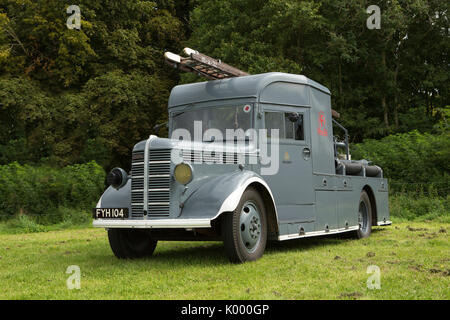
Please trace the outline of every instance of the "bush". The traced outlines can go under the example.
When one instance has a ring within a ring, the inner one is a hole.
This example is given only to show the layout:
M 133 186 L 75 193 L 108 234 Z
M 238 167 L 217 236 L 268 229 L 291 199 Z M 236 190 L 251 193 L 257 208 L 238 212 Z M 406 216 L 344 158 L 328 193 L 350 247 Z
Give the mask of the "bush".
M 416 131 L 388 136 L 380 140 L 366 140 L 362 143 L 352 146 L 352 157 L 356 159 L 367 159 L 380 166 L 383 170 L 385 177 L 389 178 L 390 197 L 389 199 L 391 216 L 401 220 L 416 220 L 420 221 L 435 220 L 446 222 L 450 222 L 450 197 L 448 196 L 450 188 L 450 165 L 448 161 L 450 157 L 450 132 L 446 126 L 442 125 L 434 134 L 422 133 Z
M 19 230 L 24 233 L 28 233 L 41 232 L 45 230 L 43 226 L 36 223 L 34 219 L 28 216 L 24 215 L 20 215 L 8 221 L 7 225 L 9 229 L 18 230 Z
M 22 165 L 15 162 L 7 165 L 0 166 L 0 217 L 4 219 L 16 215 L 27 215 L 33 217 L 33 221 L 44 224 L 58 223 L 68 219 L 80 221 L 86 218 L 80 217 L 74 218 L 74 213 L 67 210 L 70 208 L 79 212 L 88 211 L 95 205 L 104 189 L 105 172 L 99 165 L 94 162 L 69 166 L 61 169 L 44 166 L 36 166 Z
M 362 143 L 352 146 L 352 157 L 356 159 L 367 159 L 378 165 L 383 169 L 385 177 L 390 178 L 390 189 L 395 192 L 424 193 L 430 195 L 435 195 L 446 196 L 450 187 L 450 164 L 448 160 L 450 157 L 450 130 L 446 129 L 441 129 L 437 134 L 423 133 L 416 131 L 388 136 L 380 140 L 366 140 Z
M 444 197 L 431 197 L 423 195 L 414 197 L 410 195 L 402 194 L 392 194 L 389 200 L 391 217 L 401 220 L 410 220 L 423 221 L 434 220 L 442 222 L 450 223 L 450 215 L 447 213 L 450 212 L 450 196 Z

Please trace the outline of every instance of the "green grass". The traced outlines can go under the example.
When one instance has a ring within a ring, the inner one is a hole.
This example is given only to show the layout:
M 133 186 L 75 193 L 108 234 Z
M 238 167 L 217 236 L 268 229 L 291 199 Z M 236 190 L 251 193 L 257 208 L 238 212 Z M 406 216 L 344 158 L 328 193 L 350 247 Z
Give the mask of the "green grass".
M 54 223 L 49 222 L 48 216 L 44 215 L 40 216 L 31 216 L 24 214 L 20 215 L 16 215 L 0 224 L 0 234 L 12 234 L 27 233 L 44 232 L 85 227 L 92 225 L 92 218 L 90 213 L 79 209 L 67 208 L 62 207 L 58 208 L 59 214 L 58 222 Z
M 153 258 L 138 260 L 118 260 L 112 255 L 104 229 L 85 228 L 22 234 L 0 234 L 0 299 L 450 299 L 450 251 L 449 240 L 450 224 L 433 222 L 401 222 L 389 227 L 376 227 L 369 239 L 356 240 L 333 237 L 312 238 L 271 244 L 262 258 L 256 262 L 239 265 L 231 265 L 225 257 L 222 244 L 218 242 L 159 242 Z M 81 290 L 68 290 L 66 286 L 66 270 L 69 265 L 78 265 L 81 269 Z M 381 290 L 369 290 L 365 284 L 369 275 L 366 271 L 369 265 L 377 265 L 381 270 Z

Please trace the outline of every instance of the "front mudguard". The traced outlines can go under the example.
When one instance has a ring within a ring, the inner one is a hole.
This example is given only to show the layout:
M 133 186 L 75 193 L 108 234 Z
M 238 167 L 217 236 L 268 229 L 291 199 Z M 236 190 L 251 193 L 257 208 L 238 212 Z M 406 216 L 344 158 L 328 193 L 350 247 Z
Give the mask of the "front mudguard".
M 244 191 L 252 184 L 259 184 L 259 187 L 265 188 L 270 195 L 274 204 L 272 192 L 266 182 L 257 174 L 251 171 L 235 171 L 235 172 L 224 174 L 210 179 L 192 193 L 187 200 L 184 201 L 180 217 L 184 219 L 208 219 L 213 220 L 223 213 L 234 211 L 238 205 Z
M 128 208 L 128 211 L 131 212 L 131 179 L 128 179 L 127 183 L 123 187 L 118 190 L 110 186 L 107 188 L 99 200 L 96 207 L 99 208 Z

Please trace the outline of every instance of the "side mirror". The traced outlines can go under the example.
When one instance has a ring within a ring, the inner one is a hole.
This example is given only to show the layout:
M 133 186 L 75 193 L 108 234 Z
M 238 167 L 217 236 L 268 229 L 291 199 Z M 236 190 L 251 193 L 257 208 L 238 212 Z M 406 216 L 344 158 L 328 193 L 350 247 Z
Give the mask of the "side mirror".
M 298 113 L 290 113 L 288 116 L 289 121 L 294 122 L 294 123 L 298 121 L 300 117 Z

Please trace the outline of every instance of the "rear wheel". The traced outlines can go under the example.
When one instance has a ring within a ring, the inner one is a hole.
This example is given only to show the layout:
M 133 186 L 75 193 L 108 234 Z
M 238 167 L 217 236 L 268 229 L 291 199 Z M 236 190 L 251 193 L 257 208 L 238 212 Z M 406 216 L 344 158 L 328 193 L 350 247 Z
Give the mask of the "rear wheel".
M 371 233 L 372 223 L 372 210 L 370 200 L 366 192 L 362 190 L 360 197 L 359 205 L 358 210 L 358 219 L 359 229 L 355 232 L 355 236 L 359 239 L 369 237 Z
M 128 229 L 108 229 L 108 237 L 111 249 L 117 258 L 122 259 L 131 259 L 138 258 L 147 257 L 152 255 L 155 249 L 157 244 L 157 240 L 152 239 L 149 232 L 144 230 Z
M 253 261 L 259 259 L 263 254 L 266 246 L 267 238 L 267 221 L 264 203 L 259 193 L 254 188 L 249 188 L 244 193 L 237 207 L 234 212 L 224 214 L 221 226 L 222 235 L 226 253 L 232 263 L 242 263 L 248 261 Z

